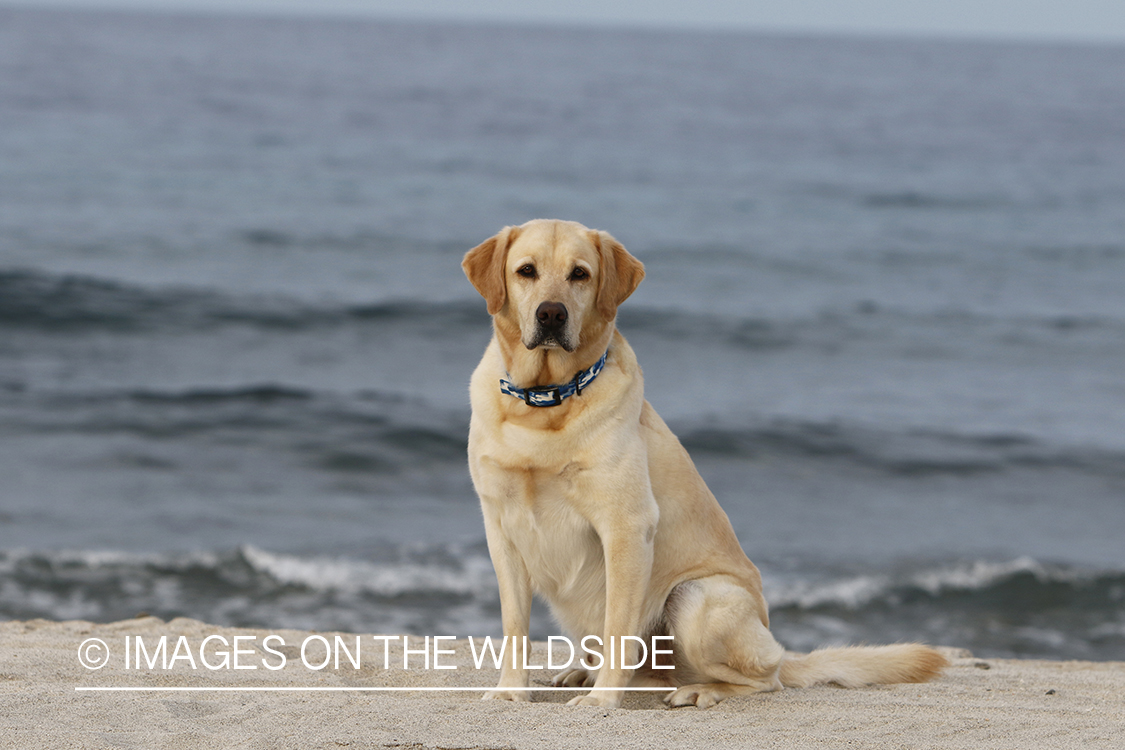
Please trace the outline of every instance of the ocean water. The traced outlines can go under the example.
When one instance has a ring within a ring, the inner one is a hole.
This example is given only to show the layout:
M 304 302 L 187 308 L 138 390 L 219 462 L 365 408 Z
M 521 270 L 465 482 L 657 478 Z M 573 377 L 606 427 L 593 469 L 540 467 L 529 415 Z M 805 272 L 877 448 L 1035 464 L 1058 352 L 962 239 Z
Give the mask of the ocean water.
M 505 225 L 540 217 L 568 218 L 610 231 L 647 265 L 648 277 L 618 317 L 645 370 L 647 397 L 686 444 L 764 576 L 776 635 L 789 647 L 918 639 L 988 655 L 1125 660 L 1125 47 L 833 38 L 0 9 L 0 617 L 111 620 L 137 615 L 189 616 L 220 624 L 473 635 L 499 632 L 499 601 L 465 460 L 469 376 L 491 333 L 482 302 L 460 272 L 461 254 Z M 557 633 L 545 611 L 535 611 L 534 635 Z

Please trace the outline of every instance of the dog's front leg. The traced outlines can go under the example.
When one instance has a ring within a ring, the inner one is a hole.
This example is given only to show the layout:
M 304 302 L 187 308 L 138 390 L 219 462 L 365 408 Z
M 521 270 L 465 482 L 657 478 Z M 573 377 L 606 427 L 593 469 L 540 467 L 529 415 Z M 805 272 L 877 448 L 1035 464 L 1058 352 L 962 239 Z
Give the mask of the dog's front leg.
M 637 663 L 635 641 L 623 641 L 622 636 L 639 636 L 642 625 L 642 611 L 651 576 L 656 519 L 654 512 L 651 519 L 633 518 L 627 524 L 615 523 L 600 533 L 606 567 L 606 606 L 603 633 L 604 645 L 602 651 L 604 662 L 590 694 L 570 700 L 568 705 L 611 707 L 620 707 L 625 689 L 635 670 L 623 668 L 623 664 L 633 665 Z
M 482 698 L 516 701 L 527 701 L 531 698 L 527 689 L 529 683 L 528 656 L 524 649 L 528 642 L 532 593 L 529 575 L 520 555 L 503 533 L 498 518 L 485 507 L 485 524 L 487 541 L 499 586 L 502 624 L 505 641 L 500 679 L 496 689 L 488 691 Z

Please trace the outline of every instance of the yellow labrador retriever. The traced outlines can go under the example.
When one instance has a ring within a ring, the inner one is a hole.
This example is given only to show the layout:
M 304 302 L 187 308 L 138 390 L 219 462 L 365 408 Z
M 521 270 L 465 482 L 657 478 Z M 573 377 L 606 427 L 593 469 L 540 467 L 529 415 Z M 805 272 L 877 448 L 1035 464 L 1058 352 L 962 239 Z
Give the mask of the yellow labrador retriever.
M 542 595 L 571 637 L 598 636 L 603 643 L 625 644 L 596 670 L 572 669 L 555 677 L 556 685 L 592 687 L 570 704 L 618 707 L 626 686 L 675 686 L 666 703 L 707 707 L 733 695 L 830 682 L 845 686 L 929 680 L 948 663 L 940 653 L 918 644 L 816 650 L 809 654 L 788 653 L 771 636 L 759 572 L 744 553 L 724 512 L 699 475 L 685 449 L 644 398 L 642 373 L 632 349 L 615 327 L 616 308 L 633 293 L 644 276 L 644 266 L 608 234 L 572 222 L 539 220 L 503 230 L 466 254 L 462 267 L 493 315 L 494 335 L 470 381 L 472 412 L 468 451 L 471 476 L 481 501 L 489 549 L 499 583 L 503 630 L 516 652 L 504 662 L 499 683 L 485 698 L 528 700 L 529 671 L 525 646 L 533 591 Z M 671 636 L 671 669 L 632 668 L 640 649 L 630 635 L 646 639 L 655 634 Z

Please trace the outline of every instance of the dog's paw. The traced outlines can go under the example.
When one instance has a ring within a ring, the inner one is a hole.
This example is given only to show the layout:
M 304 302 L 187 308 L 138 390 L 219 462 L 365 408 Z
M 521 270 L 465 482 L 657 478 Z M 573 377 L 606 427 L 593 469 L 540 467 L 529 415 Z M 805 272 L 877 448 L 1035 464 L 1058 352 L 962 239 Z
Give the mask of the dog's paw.
M 552 680 L 552 685 L 558 687 L 592 687 L 596 679 L 597 672 L 578 668 L 564 671 L 555 676 Z
M 505 689 L 497 688 L 486 692 L 482 697 L 482 700 L 502 700 L 520 702 L 526 702 L 530 701 L 530 691 L 523 689 Z
M 710 685 L 702 684 L 695 684 L 678 688 L 663 699 L 666 704 L 673 708 L 688 706 L 695 706 L 701 708 L 708 708 L 717 704 L 726 696 L 715 690 Z
M 588 694 L 572 699 L 566 704 L 569 706 L 590 706 L 604 708 L 618 708 L 622 700 L 622 695 L 620 691 L 601 691 L 595 690 Z

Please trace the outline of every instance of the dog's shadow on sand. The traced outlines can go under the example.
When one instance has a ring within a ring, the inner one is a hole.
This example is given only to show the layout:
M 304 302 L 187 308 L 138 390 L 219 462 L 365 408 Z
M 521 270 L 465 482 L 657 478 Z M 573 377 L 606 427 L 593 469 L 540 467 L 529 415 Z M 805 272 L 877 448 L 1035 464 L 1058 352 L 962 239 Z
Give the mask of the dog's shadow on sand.
M 663 692 L 626 692 L 620 708 L 634 710 L 667 710 L 668 706 L 661 699 L 667 694 Z M 586 694 L 586 689 L 579 691 L 537 690 L 537 688 L 547 688 L 552 687 L 548 681 L 534 681 L 531 686 L 532 694 L 532 701 L 540 703 L 550 703 L 564 705 L 574 697 Z

